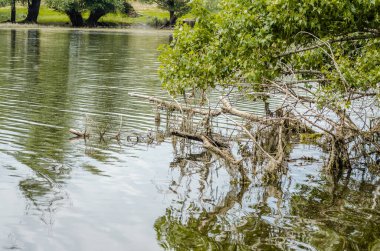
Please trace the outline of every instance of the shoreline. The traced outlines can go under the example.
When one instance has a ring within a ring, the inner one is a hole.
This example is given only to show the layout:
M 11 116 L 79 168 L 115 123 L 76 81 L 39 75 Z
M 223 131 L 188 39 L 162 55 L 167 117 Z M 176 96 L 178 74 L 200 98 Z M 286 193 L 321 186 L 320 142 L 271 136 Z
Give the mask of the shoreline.
M 84 31 L 107 32 L 124 33 L 129 32 L 152 33 L 165 33 L 169 34 L 173 32 L 173 29 L 159 29 L 151 27 L 147 25 L 141 25 L 119 26 L 112 26 L 106 27 L 108 26 L 88 27 L 74 27 L 61 25 L 47 24 L 30 24 L 8 23 L 0 23 L 0 29 L 4 30 L 13 29 L 18 29 L 22 30 L 23 29 L 27 30 L 30 29 L 53 30 L 66 30 L 70 31 L 73 30 Z

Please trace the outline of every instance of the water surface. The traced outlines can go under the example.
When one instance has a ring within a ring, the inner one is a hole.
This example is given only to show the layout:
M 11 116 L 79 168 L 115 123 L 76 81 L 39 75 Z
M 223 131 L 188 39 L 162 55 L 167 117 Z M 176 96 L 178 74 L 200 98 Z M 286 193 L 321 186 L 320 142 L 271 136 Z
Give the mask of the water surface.
M 287 170 L 276 183 L 265 183 L 255 174 L 258 170 L 250 170 L 251 185 L 245 187 L 236 183 L 223 162 L 203 150 L 200 144 L 176 141 L 164 136 L 153 144 L 137 141 L 135 135 L 147 135 L 155 130 L 165 133 L 164 112 L 161 126 L 154 122 L 155 109 L 145 101 L 129 97 L 128 92 L 139 92 L 151 95 L 163 94 L 157 75 L 157 46 L 168 41 L 168 33 L 153 31 L 106 32 L 77 30 L 4 29 L 0 33 L 0 249 L 38 250 L 230 250 L 380 250 L 380 181 L 376 170 L 359 167 L 334 178 L 322 170 L 326 154 L 314 146 L 295 144 L 289 151 Z M 109 139 L 121 130 L 121 140 L 70 140 L 69 128 L 83 130 L 89 126 L 94 131 L 107 127 Z M 258 110 L 257 105 L 244 104 L 245 109 Z M 317 161 L 306 161 L 303 156 L 315 157 Z M 229 125 L 219 124 L 228 131 Z

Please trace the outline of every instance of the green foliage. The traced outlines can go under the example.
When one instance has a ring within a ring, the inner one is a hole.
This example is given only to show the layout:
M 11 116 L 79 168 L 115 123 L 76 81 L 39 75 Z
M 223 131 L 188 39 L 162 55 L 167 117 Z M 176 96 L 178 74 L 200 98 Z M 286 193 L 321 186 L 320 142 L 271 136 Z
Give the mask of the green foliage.
M 170 21 L 166 18 L 161 19 L 156 17 L 152 17 L 154 18 L 149 19 L 147 22 L 148 25 L 155 28 L 159 28 L 164 26 L 168 24 L 169 22 Z
M 114 12 L 117 10 L 122 10 L 124 6 L 123 7 L 124 0 L 82 0 L 84 4 L 84 6 L 86 6 L 88 10 L 92 11 L 93 10 L 99 10 L 99 9 L 104 11 L 107 13 Z
M 144 0 L 141 2 L 152 3 L 156 3 L 159 8 L 175 13 L 176 17 L 179 17 L 187 13 L 190 9 L 189 4 L 190 0 Z
M 8 0 L 0 0 L 0 7 L 2 7 L 6 6 L 10 4 L 10 1 Z
M 217 10 L 218 8 L 218 7 L 220 0 L 205 0 L 205 4 L 206 8 L 210 9 L 211 10 Z
M 0 7 L 9 6 L 11 5 L 12 1 L 13 0 L 0 0 Z M 20 0 L 16 0 L 16 3 L 19 2 L 25 3 L 24 2 Z
M 0 7 L 9 6 L 11 5 L 12 1 L 13 0 L 0 0 Z M 16 4 L 18 2 L 23 4 L 26 2 L 21 0 L 16 0 Z
M 147 24 L 162 23 L 169 18 L 168 13 L 164 11 L 153 6 L 149 8 L 138 11 L 142 16 L 134 17 L 130 17 L 125 15 L 121 13 L 110 13 L 104 16 L 100 20 L 101 22 L 118 25 L 143 24 Z M 50 24 L 61 25 L 70 22 L 69 18 L 61 11 L 57 11 L 49 8 L 45 5 L 41 6 L 38 21 L 39 24 Z M 0 23 L 10 19 L 10 7 L 0 7 Z M 18 6 L 16 11 L 17 15 L 17 20 L 20 21 L 24 19 L 28 10 L 22 6 Z M 83 16 L 84 18 L 88 17 L 89 13 L 87 12 L 83 12 Z M 159 19 L 155 23 L 154 19 Z M 157 27 L 161 27 L 161 25 Z
M 57 10 L 64 12 L 72 10 L 77 10 L 75 11 L 81 12 L 86 10 L 90 11 L 98 9 L 100 9 L 108 13 L 123 9 L 123 5 L 124 1 L 122 0 L 46 0 L 46 4 L 50 7 Z
M 84 1 L 80 0 L 46 0 L 46 5 L 49 7 L 59 11 L 64 12 L 72 10 L 77 10 L 75 11 L 81 12 L 85 10 L 85 5 Z
M 349 91 L 376 89 L 376 84 L 380 82 L 380 0 L 355 0 L 351 1 L 339 0 L 312 0 L 308 1 L 288 0 L 256 0 L 221 0 L 218 12 L 212 12 L 199 0 L 192 2 L 192 13 L 198 20 L 193 30 L 185 25 L 175 28 L 173 44 L 162 48 L 160 76 L 164 86 L 172 93 L 182 93 L 186 88 L 193 87 L 202 89 L 213 88 L 217 85 L 227 86 L 238 85 L 243 82 L 248 83 L 253 90 L 259 90 L 291 73 L 296 80 L 309 80 L 322 77 L 327 80 L 316 87 L 321 95 L 317 99 L 322 103 L 331 101 L 330 97 L 341 97 Z M 307 89 L 313 86 L 304 84 Z
M 83 26 L 85 22 L 84 21 L 82 16 L 82 12 L 87 11 L 91 12 L 85 23 L 89 26 L 96 26 L 100 18 L 109 13 L 115 12 L 119 10 L 123 11 L 124 7 L 124 0 L 66 0 L 62 1 L 58 0 L 47 0 L 47 5 L 52 8 L 59 11 L 66 13 L 68 15 L 73 26 Z

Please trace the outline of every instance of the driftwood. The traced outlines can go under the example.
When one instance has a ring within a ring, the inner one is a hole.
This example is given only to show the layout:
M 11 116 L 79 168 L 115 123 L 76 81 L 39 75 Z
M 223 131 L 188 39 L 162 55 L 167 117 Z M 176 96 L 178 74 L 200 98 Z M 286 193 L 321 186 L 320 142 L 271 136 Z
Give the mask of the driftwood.
M 237 116 L 248 120 L 252 122 L 257 122 L 262 124 L 271 126 L 276 125 L 281 125 L 285 124 L 289 128 L 293 129 L 297 128 L 303 132 L 314 133 L 315 131 L 309 126 L 300 120 L 296 118 L 294 114 L 290 113 L 286 117 L 283 113 L 282 109 L 279 109 L 276 111 L 277 117 L 273 118 L 265 116 L 258 116 L 251 113 L 239 110 L 231 106 L 231 105 L 226 97 L 222 97 L 220 98 L 222 105 L 222 112 Z
M 177 131 L 173 131 L 172 130 L 171 135 L 189 139 L 192 140 L 202 142 L 206 141 L 203 139 L 205 138 L 214 146 L 224 148 L 228 148 L 229 146 L 228 144 L 217 139 L 208 137 L 209 136 L 193 134 L 184 132 Z
M 193 140 L 198 141 L 203 143 L 203 147 L 218 155 L 224 159 L 229 163 L 233 165 L 239 165 L 241 161 L 237 161 L 226 146 L 229 146 L 225 143 L 217 140 L 212 139 L 209 137 L 204 135 L 194 134 L 176 131 L 172 131 L 171 133 L 172 135 Z
M 70 130 L 69 128 L 69 132 L 73 134 L 77 137 L 80 137 L 85 138 L 89 137 L 89 134 L 86 132 L 81 132 L 77 130 L 71 128 Z
M 207 137 L 202 135 L 201 137 L 202 139 L 204 148 L 205 148 L 218 155 L 224 159 L 229 163 L 235 166 L 236 166 L 240 165 L 240 161 L 236 160 L 234 156 L 232 154 L 229 149 L 224 148 L 219 148 L 215 146 L 211 140 Z
M 254 114 L 236 109 L 230 104 L 226 97 L 221 97 L 222 109 L 203 109 L 182 105 L 178 103 L 166 101 L 155 97 L 134 93 L 130 93 L 129 96 L 136 97 L 146 99 L 158 105 L 164 106 L 168 109 L 171 109 L 183 112 L 205 115 L 206 116 L 214 117 L 218 116 L 222 114 L 228 114 L 240 117 L 248 120 L 252 122 L 260 123 L 269 126 L 282 124 L 285 121 L 287 121 L 286 125 L 287 124 L 292 128 L 299 128 L 303 131 L 314 132 L 311 128 L 291 114 L 287 117 L 283 116 L 282 114 L 278 117 L 271 117 L 254 115 Z
M 147 99 L 150 101 L 159 105 L 162 105 L 169 109 L 171 109 L 184 112 L 194 113 L 209 116 L 216 116 L 220 115 L 223 111 L 216 109 L 209 109 L 211 110 L 206 109 L 202 109 L 196 108 L 180 105 L 180 104 L 162 100 L 154 97 L 152 96 L 143 95 L 135 93 L 129 93 L 130 96 L 135 97 Z
M 266 117 L 263 117 L 259 116 L 246 112 L 238 110 L 235 108 L 233 108 L 227 99 L 228 98 L 222 97 L 221 96 L 221 101 L 223 105 L 222 108 L 223 113 L 227 113 L 233 115 L 249 120 L 253 122 L 258 122 L 266 124 L 268 124 L 268 121 L 271 125 L 272 124 L 275 122 L 267 120 L 266 121 Z

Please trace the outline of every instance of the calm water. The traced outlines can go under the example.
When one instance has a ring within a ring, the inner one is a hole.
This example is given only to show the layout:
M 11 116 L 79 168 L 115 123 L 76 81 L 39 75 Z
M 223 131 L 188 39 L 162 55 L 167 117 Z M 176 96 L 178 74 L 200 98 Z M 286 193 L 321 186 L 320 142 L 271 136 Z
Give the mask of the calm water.
M 315 147 L 300 144 L 290 147 L 288 169 L 276 184 L 262 182 L 255 170 L 250 170 L 251 183 L 247 188 L 236 184 L 221 161 L 203 150 L 199 144 L 191 144 L 165 137 L 165 118 L 160 125 L 154 121 L 155 111 L 146 101 L 129 97 L 128 92 L 139 92 L 152 95 L 162 93 L 157 76 L 157 45 L 168 42 L 168 33 L 151 31 L 134 31 L 119 33 L 88 31 L 63 31 L 23 29 L 16 30 L 0 29 L 0 249 L 39 250 L 241 250 L 380 250 L 380 180 L 375 171 L 359 167 L 335 179 L 323 171 L 324 159 L 327 155 Z M 70 140 L 69 128 L 83 129 L 90 126 L 93 132 L 108 127 L 107 142 L 96 140 Z M 153 144 L 138 142 L 135 135 L 145 135 L 158 130 L 164 137 Z M 121 130 L 121 142 L 109 138 Z M 318 161 L 308 162 L 300 157 L 315 157 Z

